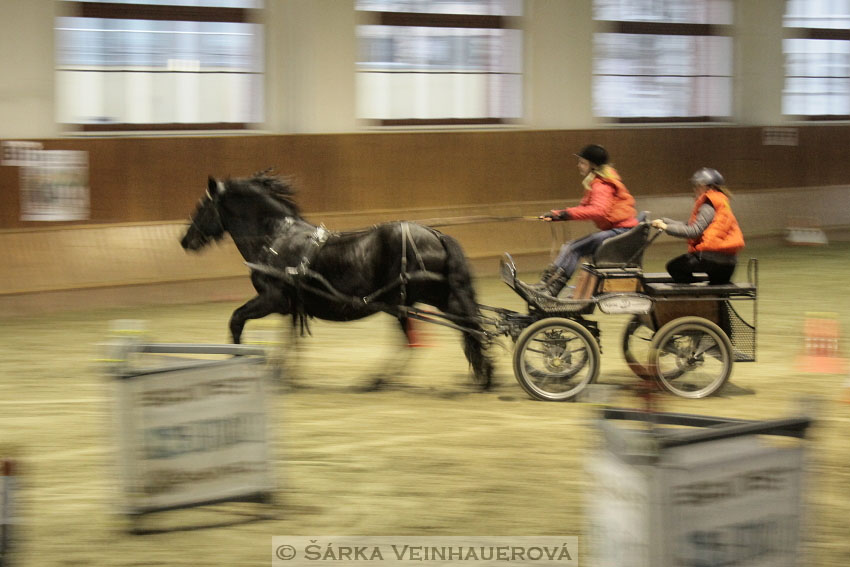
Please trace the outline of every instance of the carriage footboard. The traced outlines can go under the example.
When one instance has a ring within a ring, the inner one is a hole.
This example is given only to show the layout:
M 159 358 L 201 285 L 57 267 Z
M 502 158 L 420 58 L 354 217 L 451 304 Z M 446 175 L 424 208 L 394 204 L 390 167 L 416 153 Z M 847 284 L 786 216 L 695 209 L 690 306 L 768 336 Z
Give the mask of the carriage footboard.
M 528 304 L 530 311 L 535 311 L 554 316 L 562 315 L 567 316 L 586 313 L 594 309 L 596 302 L 592 299 L 575 299 L 568 297 L 562 299 L 556 298 L 535 289 L 518 278 L 516 267 L 510 254 L 505 253 L 501 261 L 501 279 L 512 289 Z

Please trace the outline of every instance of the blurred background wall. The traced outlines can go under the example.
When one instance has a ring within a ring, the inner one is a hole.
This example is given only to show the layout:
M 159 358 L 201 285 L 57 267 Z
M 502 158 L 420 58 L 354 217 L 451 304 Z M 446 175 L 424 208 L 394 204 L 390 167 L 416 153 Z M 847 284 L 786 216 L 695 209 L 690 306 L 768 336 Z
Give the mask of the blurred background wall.
M 572 154 L 588 142 L 604 144 L 642 209 L 683 219 L 691 209 L 690 174 L 701 165 L 719 168 L 736 194 L 736 210 L 748 236 L 776 237 L 796 217 L 807 217 L 836 233 L 850 227 L 850 170 L 846 157 L 850 134 L 850 63 L 843 47 L 850 44 L 850 5 L 798 0 L 713 0 L 641 2 L 606 0 L 497 0 L 478 2 L 391 0 L 296 0 L 176 2 L 189 22 L 172 22 L 169 2 L 150 2 L 141 20 L 121 17 L 132 3 L 1 0 L 0 135 L 6 158 L 0 169 L 0 305 L 12 312 L 55 293 L 134 286 L 242 279 L 247 272 L 232 248 L 225 244 L 202 256 L 187 256 L 176 242 L 210 175 L 240 177 L 270 167 L 293 178 L 307 219 L 334 229 L 361 227 L 381 220 L 530 215 L 577 202 L 582 193 Z M 85 152 L 89 200 L 86 218 L 36 221 L 22 214 L 25 166 L 17 165 L 9 148 L 28 141 L 41 150 Z M 540 222 L 447 226 L 489 274 L 502 251 L 529 256 L 529 269 L 544 261 L 553 241 L 590 231 L 589 223 L 561 223 L 557 232 Z

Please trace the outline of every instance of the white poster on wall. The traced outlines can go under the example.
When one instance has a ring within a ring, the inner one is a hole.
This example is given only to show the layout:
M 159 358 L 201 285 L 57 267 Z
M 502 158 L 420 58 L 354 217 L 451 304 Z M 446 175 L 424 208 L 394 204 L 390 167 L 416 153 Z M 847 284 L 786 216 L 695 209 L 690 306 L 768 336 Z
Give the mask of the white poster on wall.
M 37 157 L 36 162 L 20 167 L 20 195 L 21 221 L 69 221 L 88 220 L 90 213 L 88 175 L 88 153 L 83 151 L 59 150 L 43 150 L 32 153 Z
M 118 380 L 118 410 L 121 460 L 128 512 L 132 513 L 187 506 L 269 492 L 273 489 L 268 458 L 268 443 L 263 383 L 265 366 L 254 359 L 244 358 L 160 371 L 147 372 Z
M 89 165 L 87 152 L 67 150 L 44 150 L 41 142 L 5 140 L 0 145 L 0 166 L 20 167 L 20 219 L 24 221 L 74 221 L 90 219 Z

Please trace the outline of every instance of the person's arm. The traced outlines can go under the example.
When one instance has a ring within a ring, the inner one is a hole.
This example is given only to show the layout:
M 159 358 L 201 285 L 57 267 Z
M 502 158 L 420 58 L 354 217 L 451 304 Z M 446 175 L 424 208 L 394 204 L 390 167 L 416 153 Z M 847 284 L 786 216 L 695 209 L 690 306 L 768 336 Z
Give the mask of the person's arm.
M 667 218 L 662 219 L 666 226 L 666 232 L 672 236 L 677 237 L 691 239 L 695 239 L 699 237 L 713 220 L 716 212 L 710 203 L 704 203 L 698 211 L 696 217 L 693 222 L 687 224 L 683 222 L 678 221 Z
M 612 206 L 615 188 L 606 183 L 596 182 L 592 186 L 588 196 L 587 203 L 565 209 L 570 218 L 574 220 L 596 220 L 603 219 Z

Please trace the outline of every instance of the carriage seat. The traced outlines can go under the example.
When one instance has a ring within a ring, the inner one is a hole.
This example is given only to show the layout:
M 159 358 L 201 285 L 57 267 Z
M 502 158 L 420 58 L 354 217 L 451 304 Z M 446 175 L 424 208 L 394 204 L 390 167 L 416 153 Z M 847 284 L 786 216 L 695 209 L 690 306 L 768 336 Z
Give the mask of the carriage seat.
M 690 283 L 645 282 L 645 288 L 649 295 L 664 296 L 713 296 L 736 297 L 755 297 L 757 290 L 755 284 L 746 282 L 738 283 L 731 283 L 716 285 L 710 285 L 706 282 Z
M 644 284 L 657 283 L 674 283 L 671 275 L 667 272 L 643 272 L 642 277 Z M 695 282 L 707 282 L 709 278 L 708 274 L 703 272 L 696 272 L 692 274 L 695 279 Z
M 597 269 L 612 268 L 641 268 L 644 250 L 649 236 L 651 226 L 648 220 L 649 214 L 646 210 L 638 215 L 639 224 L 625 232 L 617 235 L 606 240 L 602 243 L 593 256 L 592 265 Z

